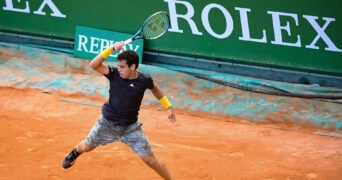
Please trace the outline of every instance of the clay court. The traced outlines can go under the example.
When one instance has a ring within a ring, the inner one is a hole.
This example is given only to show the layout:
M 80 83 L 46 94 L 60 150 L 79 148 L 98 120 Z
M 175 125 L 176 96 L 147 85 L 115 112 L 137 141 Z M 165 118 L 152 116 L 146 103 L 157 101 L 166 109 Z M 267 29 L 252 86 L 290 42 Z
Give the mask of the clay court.
M 103 105 L 109 98 L 109 80 L 94 70 L 107 74 L 100 61 L 94 62 L 90 68 L 89 62 L 100 53 L 107 64 L 127 69 L 120 75 L 130 87 L 126 90 L 118 86 L 117 76 L 111 76 L 111 93 L 124 98 L 125 102 L 110 99 L 116 102 L 107 113 L 116 119 L 132 117 L 140 104 L 136 104 L 133 98 L 141 99 L 140 89 L 153 86 L 148 76 L 140 77 L 134 70 L 121 66 L 117 59 L 120 52 L 133 49 L 139 56 L 139 72 L 150 74 L 163 93 L 156 88 L 152 92 L 147 90 L 142 100 L 138 117 L 143 123 L 142 127 L 149 140 L 154 154 L 158 160 L 165 164 L 175 180 L 342 180 L 342 14 L 339 9 L 341 2 L 312 0 L 309 7 L 306 1 L 226 1 L 222 0 L 210 1 L 171 0 L 155 1 L 63 1 L 51 0 L 37 1 L 31 0 L 1 1 L 0 40 L 0 180 L 161 180 L 162 178 L 147 165 L 126 145 L 119 142 L 97 147 L 94 151 L 81 154 L 71 168 L 65 170 L 61 165 L 66 155 L 81 141 L 87 137 L 92 127 L 96 124 Z M 177 122 L 169 123 L 168 112 L 164 107 L 170 107 L 164 96 L 168 97 L 175 111 Z M 107 48 L 112 44 L 124 40 L 124 46 Z
M 143 128 L 148 136 L 155 154 L 166 165 L 176 180 L 214 180 L 263 179 L 267 180 L 290 179 L 340 179 L 342 175 L 342 141 L 339 130 L 333 129 L 338 126 L 341 119 L 341 104 L 297 98 L 280 97 L 247 92 L 204 82 L 180 73 L 163 75 L 163 73 L 173 73 L 163 69 L 158 71 L 152 67 L 140 67 L 144 70 L 154 71 L 154 76 L 170 97 L 176 106 L 177 121 L 174 125 L 167 121 L 167 113 L 158 102 L 152 103 L 150 94 L 146 94 L 139 118 L 144 122 Z M 72 168 L 65 170 L 61 165 L 63 158 L 78 142 L 86 137 L 90 129 L 96 122 L 101 110 L 101 106 L 107 98 L 101 94 L 101 88 L 106 82 L 104 78 L 88 70 L 85 62 L 60 53 L 6 45 L 1 50 L 0 72 L 2 77 L 0 81 L 0 140 L 1 144 L 0 155 L 0 179 L 6 180 L 29 179 L 55 179 L 144 180 L 161 179 L 146 164 L 125 145 L 117 143 L 99 147 L 91 152 L 81 155 Z M 321 126 L 316 127 L 309 123 L 310 118 L 319 120 L 330 119 L 331 129 L 325 129 Z M 215 114 L 213 110 L 219 110 L 221 108 L 229 113 Z M 179 80 L 168 86 L 162 82 L 170 82 L 173 78 Z M 240 115 L 230 115 L 229 112 L 238 112 Z M 250 115 L 256 119 L 250 119 L 247 115 Z M 191 107 L 203 107 L 197 109 Z
M 309 133 L 281 130 L 267 127 L 235 123 L 221 120 L 214 120 L 188 115 L 178 112 L 178 123 L 172 124 L 167 121 L 167 112 L 158 110 L 158 107 L 149 107 L 141 109 L 140 118 L 144 122 L 143 126 L 152 144 L 155 155 L 166 164 L 176 179 L 213 180 L 244 179 L 339 179 L 342 174 L 342 142 L 340 138 L 316 135 Z M 0 167 L 1 179 L 104 179 L 133 180 L 160 179 L 157 174 L 144 164 L 137 155 L 132 154 L 129 148 L 122 144 L 118 143 L 100 147 L 92 152 L 82 155 L 71 169 L 66 170 L 61 167 L 61 163 L 66 153 L 80 140 L 84 138 L 96 120 L 100 111 L 99 107 L 61 101 L 62 97 L 81 99 L 94 97 L 70 96 L 61 94 L 50 94 L 28 89 L 0 88 L 0 122 L 1 136 Z M 101 97 L 96 99 L 101 101 Z

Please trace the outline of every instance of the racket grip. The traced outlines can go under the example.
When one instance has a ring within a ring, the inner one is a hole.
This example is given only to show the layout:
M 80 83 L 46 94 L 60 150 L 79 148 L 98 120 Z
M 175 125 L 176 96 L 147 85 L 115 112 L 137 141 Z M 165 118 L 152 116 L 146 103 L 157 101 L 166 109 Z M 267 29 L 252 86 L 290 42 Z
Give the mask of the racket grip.
M 129 39 L 128 38 L 125 42 L 124 40 L 124 45 L 126 45 L 132 42 L 132 38 Z

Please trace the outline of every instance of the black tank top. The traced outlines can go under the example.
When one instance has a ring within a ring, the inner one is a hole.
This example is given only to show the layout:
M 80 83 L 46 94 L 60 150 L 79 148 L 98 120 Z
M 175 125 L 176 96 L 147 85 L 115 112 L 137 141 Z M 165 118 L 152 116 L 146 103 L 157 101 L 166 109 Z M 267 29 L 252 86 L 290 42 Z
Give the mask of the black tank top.
M 138 120 L 138 113 L 140 109 L 141 103 L 146 89 L 153 89 L 154 85 L 152 77 L 148 74 L 138 72 L 138 78 L 134 79 L 135 80 L 124 79 L 119 76 L 118 68 L 109 66 L 109 74 L 104 76 L 109 80 L 109 100 L 103 105 L 102 110 L 102 114 L 105 119 L 112 121 L 118 125 L 127 126 L 134 123 Z

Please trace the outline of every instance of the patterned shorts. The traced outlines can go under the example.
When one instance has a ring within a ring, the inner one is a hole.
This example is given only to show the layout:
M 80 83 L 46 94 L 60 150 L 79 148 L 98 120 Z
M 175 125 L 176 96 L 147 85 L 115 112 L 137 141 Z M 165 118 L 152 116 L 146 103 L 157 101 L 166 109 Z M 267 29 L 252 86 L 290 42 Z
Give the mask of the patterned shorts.
M 152 151 L 150 144 L 147 137 L 141 127 L 143 123 L 139 120 L 135 123 L 127 127 L 125 126 L 120 126 L 116 125 L 111 121 L 107 120 L 101 115 L 100 115 L 97 123 L 94 125 L 86 139 L 86 143 L 90 146 L 95 146 L 104 145 L 115 142 L 119 141 L 126 144 L 131 147 L 132 151 L 137 154 L 143 157 L 149 155 Z

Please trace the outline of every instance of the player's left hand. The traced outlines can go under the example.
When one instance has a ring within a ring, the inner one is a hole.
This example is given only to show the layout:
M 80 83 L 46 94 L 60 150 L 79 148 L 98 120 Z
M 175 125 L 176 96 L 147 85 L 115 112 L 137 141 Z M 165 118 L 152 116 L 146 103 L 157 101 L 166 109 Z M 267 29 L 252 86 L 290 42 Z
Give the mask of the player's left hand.
M 172 106 L 168 108 L 168 118 L 171 123 L 175 123 L 176 121 L 176 116 L 174 112 L 173 107 Z

